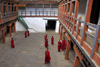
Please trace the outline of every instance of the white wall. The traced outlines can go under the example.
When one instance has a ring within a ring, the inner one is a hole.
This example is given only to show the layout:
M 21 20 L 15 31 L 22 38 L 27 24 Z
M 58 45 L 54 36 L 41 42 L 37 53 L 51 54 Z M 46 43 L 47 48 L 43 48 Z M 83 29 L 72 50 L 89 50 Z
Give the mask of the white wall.
M 47 20 L 43 20 L 44 17 L 27 17 L 23 18 L 28 26 L 29 27 L 29 31 L 32 33 L 37 32 L 46 32 L 46 24 Z M 21 22 L 16 21 L 16 31 L 26 31 L 26 29 L 22 24 Z M 57 32 L 58 34 L 59 28 L 59 21 L 56 22 L 56 27 L 55 32 Z M 52 17 L 51 19 L 53 19 Z M 50 18 L 50 17 L 49 16 L 49 18 Z
M 16 23 L 16 31 L 26 31 L 26 29 L 21 22 L 17 20 Z
M 33 17 L 35 18 L 31 17 L 27 17 L 23 19 L 25 20 L 25 21 L 29 27 L 29 29 L 32 29 L 37 32 L 45 32 L 46 31 L 45 26 L 45 20 L 42 19 L 44 18 L 38 17 Z
M 56 27 L 55 32 L 58 33 L 59 31 L 59 21 L 57 19 L 56 23 Z

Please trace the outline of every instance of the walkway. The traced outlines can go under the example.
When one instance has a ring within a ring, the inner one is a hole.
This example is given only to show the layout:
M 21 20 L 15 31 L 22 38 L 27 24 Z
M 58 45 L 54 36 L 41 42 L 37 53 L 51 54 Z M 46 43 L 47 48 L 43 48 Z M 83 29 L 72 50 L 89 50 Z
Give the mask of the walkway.
M 0 63 L 0 67 L 73 67 L 74 60 L 75 54 L 76 53 L 72 50 L 70 50 L 69 59 L 70 60 L 65 60 L 64 57 L 65 57 L 63 53 L 64 53 L 63 51 L 59 52 L 57 52 L 57 43 L 59 39 L 59 35 L 56 33 L 52 31 L 47 31 L 49 32 L 43 33 L 31 33 L 29 37 L 28 38 L 24 38 L 24 32 L 20 32 L 14 33 L 12 35 L 15 41 L 15 48 L 13 49 L 11 48 L 10 43 L 11 37 L 10 39 L 9 34 L 7 34 L 6 39 L 7 43 L 6 41 L 6 44 L 1 44 L 3 42 L 0 42 Z M 44 55 L 44 53 L 46 49 L 44 46 L 44 35 L 47 33 L 48 35 L 49 45 L 49 49 L 51 57 L 51 63 L 49 64 L 44 64 L 45 53 Z M 54 36 L 55 44 L 53 45 L 51 45 L 51 41 L 50 40 L 52 35 Z

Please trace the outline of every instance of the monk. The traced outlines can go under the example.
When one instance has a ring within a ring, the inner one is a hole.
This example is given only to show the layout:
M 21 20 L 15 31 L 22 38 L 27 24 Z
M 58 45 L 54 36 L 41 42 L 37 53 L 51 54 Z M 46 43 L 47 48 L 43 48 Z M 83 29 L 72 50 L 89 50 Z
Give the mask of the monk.
M 65 37 L 62 41 L 62 50 L 65 50 Z
M 47 38 L 47 33 L 44 37 L 45 41 Z
M 14 48 L 15 47 L 13 38 L 12 37 L 11 43 L 11 47 Z
M 61 47 L 61 43 L 59 39 L 58 46 L 58 52 L 60 52 Z
M 45 39 L 45 47 L 48 48 L 48 39 Z
M 53 46 L 54 43 L 54 39 L 52 35 L 51 39 L 51 43 Z
M 30 36 L 29 31 L 30 30 L 27 30 L 28 36 Z
M 27 32 L 25 32 L 25 38 L 27 38 Z
M 48 47 L 47 50 L 45 52 L 45 63 L 50 63 L 51 58 L 50 57 L 50 52 L 48 51 Z

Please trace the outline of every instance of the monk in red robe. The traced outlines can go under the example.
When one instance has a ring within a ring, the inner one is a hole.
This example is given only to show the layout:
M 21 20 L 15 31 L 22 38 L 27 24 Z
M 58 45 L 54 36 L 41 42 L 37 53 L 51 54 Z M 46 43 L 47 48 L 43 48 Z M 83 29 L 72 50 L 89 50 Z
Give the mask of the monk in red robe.
M 11 47 L 14 48 L 15 47 L 13 38 L 12 37 L 11 43 Z
M 51 39 L 51 43 L 53 46 L 54 43 L 54 39 L 52 35 Z
M 30 30 L 27 30 L 28 36 L 30 36 L 29 31 Z
M 59 39 L 58 46 L 58 52 L 60 52 L 61 47 L 61 43 Z
M 44 37 L 45 41 L 47 38 L 47 33 Z
M 50 56 L 50 52 L 48 51 L 48 47 L 47 50 L 45 52 L 45 63 L 50 63 L 51 57 Z
M 27 38 L 27 32 L 25 32 L 25 38 Z
M 62 50 L 65 50 L 65 37 L 62 41 Z
M 45 39 L 45 46 L 47 49 L 48 45 L 48 39 Z

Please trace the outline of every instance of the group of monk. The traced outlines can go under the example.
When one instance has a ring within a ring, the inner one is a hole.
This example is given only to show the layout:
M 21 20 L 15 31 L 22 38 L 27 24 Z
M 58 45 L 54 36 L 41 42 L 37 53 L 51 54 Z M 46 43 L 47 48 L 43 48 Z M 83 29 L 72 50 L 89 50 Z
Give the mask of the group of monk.
M 14 48 L 15 48 L 14 41 L 12 37 L 11 42 L 11 47 Z M 30 36 L 28 29 L 26 32 L 25 30 L 25 38 L 27 38 L 27 36 Z
M 47 33 L 44 37 L 45 41 L 45 47 L 48 48 L 49 44 L 48 44 Z M 51 39 L 51 43 L 53 46 L 54 42 L 54 37 L 52 35 Z
M 50 63 L 51 57 L 50 58 L 50 53 L 48 49 L 48 45 L 49 47 L 48 43 L 47 34 L 44 36 L 45 42 L 45 46 L 47 49 L 45 52 L 45 64 L 48 63 Z M 61 44 L 61 41 L 59 39 L 58 46 L 58 51 L 59 53 L 61 49 L 62 50 L 64 51 L 66 47 L 67 43 L 65 45 L 65 39 L 64 37 Z M 14 48 L 15 47 L 13 38 L 12 37 L 11 43 L 11 47 Z M 25 31 L 25 38 L 27 38 L 27 34 L 29 37 L 29 34 L 30 36 L 29 31 Z M 54 45 L 54 37 L 52 35 L 51 40 L 51 44 Z M 73 48 L 73 43 L 71 46 L 72 50 Z
M 66 47 L 65 40 L 65 39 L 64 37 L 61 44 L 61 41 L 59 39 L 58 46 L 58 51 L 59 53 L 61 49 L 64 51 Z
M 50 63 L 50 52 L 48 50 L 48 45 L 49 47 L 48 43 L 47 34 L 44 36 L 45 42 L 45 46 L 47 49 L 45 52 L 45 63 Z M 59 39 L 58 46 L 58 51 L 59 53 L 61 49 L 62 50 L 64 51 L 66 47 L 65 40 L 65 38 L 63 38 L 62 43 Z M 52 35 L 51 39 L 51 43 L 53 46 L 54 42 L 54 37 Z
M 24 35 L 25 33 L 25 38 L 27 38 L 27 36 L 31 36 L 30 35 L 28 30 L 26 31 L 25 31 Z
M 45 46 L 47 49 L 45 52 L 45 64 L 48 63 L 50 63 L 51 57 L 50 58 L 50 53 L 48 49 L 48 45 L 49 47 L 48 43 L 47 34 L 44 36 L 45 42 Z M 54 37 L 52 35 L 51 40 L 51 44 L 54 45 Z

